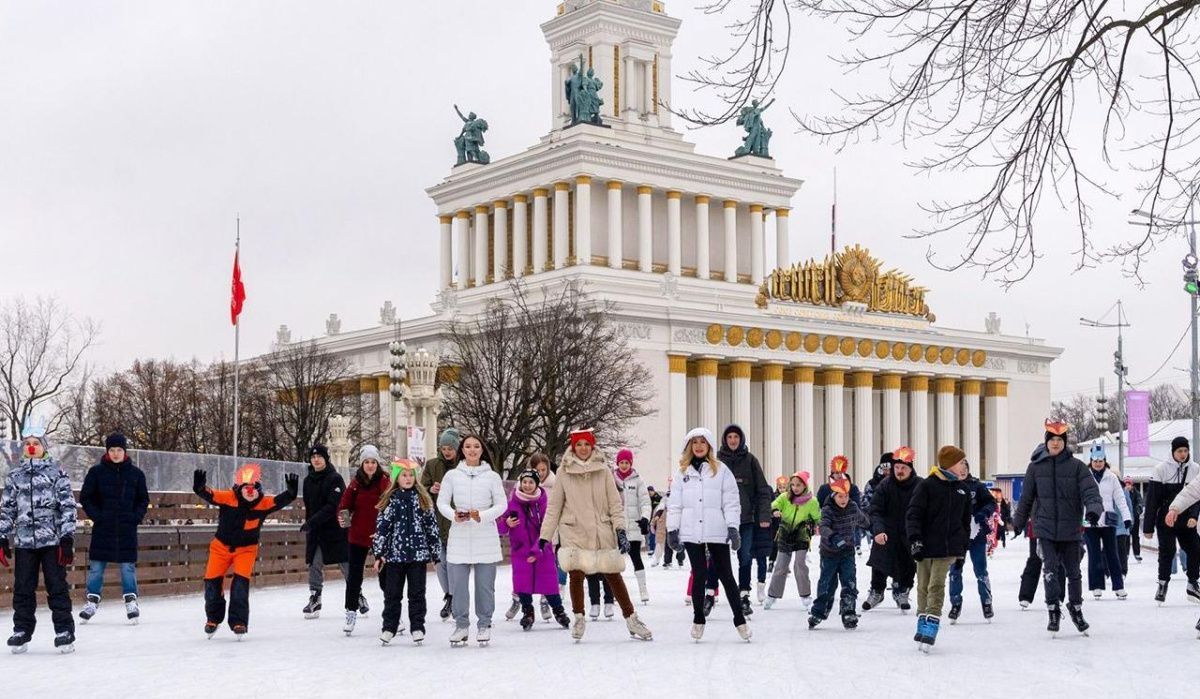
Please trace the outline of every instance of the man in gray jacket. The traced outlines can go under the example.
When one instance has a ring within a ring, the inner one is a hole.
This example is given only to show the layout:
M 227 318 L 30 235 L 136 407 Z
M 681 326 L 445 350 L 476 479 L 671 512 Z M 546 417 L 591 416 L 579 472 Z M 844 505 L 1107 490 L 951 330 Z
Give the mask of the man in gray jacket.
M 1094 527 L 1105 512 L 1098 487 L 1087 466 L 1066 450 L 1067 423 L 1047 419 L 1044 443 L 1034 453 L 1024 479 L 1022 494 L 1013 518 L 1014 530 L 1022 531 L 1033 512 L 1033 532 L 1037 539 L 1038 554 L 1042 560 L 1046 602 L 1049 614 L 1048 632 L 1057 633 L 1061 620 L 1061 604 L 1064 599 L 1063 570 L 1067 579 L 1068 612 L 1074 625 L 1083 634 L 1089 627 L 1082 614 L 1081 543 L 1081 514 Z

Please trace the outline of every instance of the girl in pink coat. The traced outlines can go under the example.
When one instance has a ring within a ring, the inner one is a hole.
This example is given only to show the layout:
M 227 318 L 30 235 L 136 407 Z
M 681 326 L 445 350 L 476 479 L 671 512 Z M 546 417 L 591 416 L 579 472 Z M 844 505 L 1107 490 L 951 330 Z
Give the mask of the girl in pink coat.
M 540 478 L 535 470 L 527 470 L 520 474 L 518 485 L 510 497 L 507 511 L 497 523 L 500 533 L 509 537 L 514 592 L 519 599 L 522 615 L 520 623 L 523 630 L 529 631 L 534 623 L 533 594 L 543 594 L 551 607 L 555 620 L 565 629 L 571 623 L 565 612 L 559 590 L 555 553 L 551 546 L 541 547 L 538 540 L 547 505 L 548 495 L 540 486 Z

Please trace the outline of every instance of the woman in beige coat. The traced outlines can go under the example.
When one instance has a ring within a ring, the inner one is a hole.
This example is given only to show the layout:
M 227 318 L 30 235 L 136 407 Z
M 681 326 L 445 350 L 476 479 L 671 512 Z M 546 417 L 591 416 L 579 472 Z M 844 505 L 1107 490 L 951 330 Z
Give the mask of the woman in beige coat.
M 569 589 L 574 617 L 571 633 L 576 642 L 582 638 L 586 624 L 584 612 L 584 581 L 587 574 L 602 574 L 611 587 L 625 619 L 631 636 L 644 640 L 651 640 L 652 634 L 636 615 L 626 587 L 621 577 L 628 545 L 623 507 L 605 459 L 595 448 L 595 435 L 590 429 L 571 432 L 569 450 L 563 457 L 556 475 L 557 484 L 550 492 L 548 506 L 540 535 L 542 546 L 549 546 L 557 533 L 560 544 L 558 555 L 559 564 L 569 575 Z

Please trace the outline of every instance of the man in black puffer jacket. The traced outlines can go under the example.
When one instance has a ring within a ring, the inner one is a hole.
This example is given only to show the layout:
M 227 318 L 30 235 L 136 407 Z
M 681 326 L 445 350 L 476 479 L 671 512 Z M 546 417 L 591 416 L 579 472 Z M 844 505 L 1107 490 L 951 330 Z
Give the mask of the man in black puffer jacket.
M 741 522 L 739 530 L 741 545 L 738 551 L 738 575 L 744 616 L 752 613 L 749 596 L 751 588 L 751 565 L 755 558 L 759 558 L 760 587 L 765 585 L 766 557 L 769 553 L 771 544 L 770 529 L 772 517 L 771 504 L 773 493 L 758 459 L 749 451 L 743 430 L 737 424 L 731 424 L 725 430 L 722 437 L 722 444 L 717 456 L 732 472 L 738 484 L 741 506 Z
M 349 578 L 349 552 L 347 531 L 341 527 L 336 515 L 341 496 L 345 488 L 345 481 L 330 462 L 328 450 L 324 445 L 316 444 L 310 451 L 310 467 L 303 483 L 303 496 L 306 519 L 300 530 L 306 533 L 306 559 L 310 591 L 309 602 L 302 611 L 308 619 L 319 617 L 324 578 L 324 565 L 338 564 L 345 580 Z
M 1067 451 L 1066 442 L 1069 426 L 1062 421 L 1046 420 L 1044 445 L 1035 451 L 1024 478 L 1022 494 L 1013 518 L 1015 530 L 1022 530 L 1033 512 L 1033 532 L 1037 539 L 1038 553 L 1043 562 L 1043 578 L 1049 617 L 1048 631 L 1057 633 L 1061 619 L 1061 604 L 1065 598 L 1061 574 L 1064 569 L 1067 580 L 1067 609 L 1072 621 L 1082 634 L 1089 626 L 1082 616 L 1081 539 L 1081 514 L 1095 527 L 1105 509 L 1095 480 L 1086 465 Z
M 892 578 L 892 596 L 898 608 L 907 611 L 911 606 L 909 596 L 916 574 L 916 564 L 911 555 L 905 525 L 906 512 L 915 488 L 923 479 L 913 472 L 914 451 L 908 447 L 899 447 L 890 456 L 890 474 L 875 487 L 869 510 L 874 538 L 867 564 L 873 569 L 868 598 L 863 604 L 863 609 L 868 610 L 878 606 L 883 600 L 888 577 Z
M 93 524 L 88 553 L 89 560 L 86 604 L 79 616 L 86 622 L 96 614 L 100 602 L 105 569 L 108 563 L 119 564 L 123 598 L 128 620 L 136 620 L 140 615 L 137 599 L 136 563 L 138 559 L 138 528 L 147 512 L 149 500 L 145 475 L 127 456 L 127 440 L 123 434 L 114 433 L 105 440 L 106 451 L 100 462 L 87 471 L 80 493 L 80 504 Z

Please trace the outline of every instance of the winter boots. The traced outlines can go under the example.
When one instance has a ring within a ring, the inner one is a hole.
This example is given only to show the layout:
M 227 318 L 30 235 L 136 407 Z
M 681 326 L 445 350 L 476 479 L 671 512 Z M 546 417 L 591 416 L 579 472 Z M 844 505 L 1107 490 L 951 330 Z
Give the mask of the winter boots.
M 863 611 L 868 611 L 880 605 L 884 598 L 883 592 L 871 589 L 862 605 Z
M 1087 636 L 1087 632 L 1090 626 L 1083 617 L 1082 610 L 1082 605 L 1074 605 L 1068 604 L 1067 609 L 1072 622 L 1080 633 Z
M 652 640 L 652 634 L 648 627 L 641 621 L 636 613 L 626 617 L 627 628 L 631 637 L 646 641 Z
M 917 621 L 917 631 L 914 637 L 914 641 L 918 642 L 918 649 L 924 653 L 929 653 L 935 643 L 940 626 L 940 618 L 932 615 L 919 615 Z
M 571 636 L 577 643 L 583 638 L 586 627 L 586 618 L 584 614 L 580 613 L 576 613 L 574 616 L 574 622 L 571 627 Z
M 513 620 L 521 610 L 521 604 L 517 596 L 513 595 L 511 598 L 511 603 L 505 614 L 505 619 L 509 621 Z
M 1161 606 L 1165 601 L 1169 585 L 1169 581 L 1159 579 L 1156 592 L 1153 599 Z
M 310 593 L 309 603 L 302 609 L 305 619 L 315 619 L 319 617 L 321 606 L 321 592 L 313 590 Z
M 644 604 L 649 602 L 649 596 L 646 581 L 646 575 L 645 570 L 634 571 L 637 582 L 640 596 L 640 601 Z
M 136 625 L 140 616 L 140 612 L 136 594 L 131 593 L 123 595 L 123 599 L 128 621 Z
M 521 605 L 522 616 L 520 622 L 521 628 L 525 631 L 530 631 L 535 623 L 535 612 L 532 604 Z
M 31 638 L 30 634 L 24 631 L 18 631 L 13 633 L 7 641 L 7 644 L 13 654 L 21 654 L 27 652 L 27 646 Z
M 345 621 L 343 629 L 345 635 L 350 636 L 354 630 L 356 625 L 357 614 L 357 610 L 345 610 Z
M 756 587 L 756 593 L 757 601 L 760 605 L 763 604 L 765 597 L 765 582 L 757 582 Z
M 91 594 L 87 594 L 85 605 L 78 615 L 85 623 L 91 619 L 97 612 L 101 599 L 99 595 Z
M 1049 617 L 1047 631 L 1053 635 L 1058 633 L 1060 629 L 1062 613 L 1059 605 L 1054 604 L 1048 606 L 1048 613 Z
M 1189 581 L 1186 589 L 1186 593 L 1188 601 L 1194 603 L 1200 603 L 1200 584 L 1196 581 Z
M 444 621 L 448 619 L 451 615 L 452 607 L 452 596 L 448 594 L 444 596 L 444 603 L 439 613 L 440 618 Z
M 54 644 L 59 653 L 64 654 L 68 654 L 74 651 L 75 634 L 70 630 L 56 633 Z

